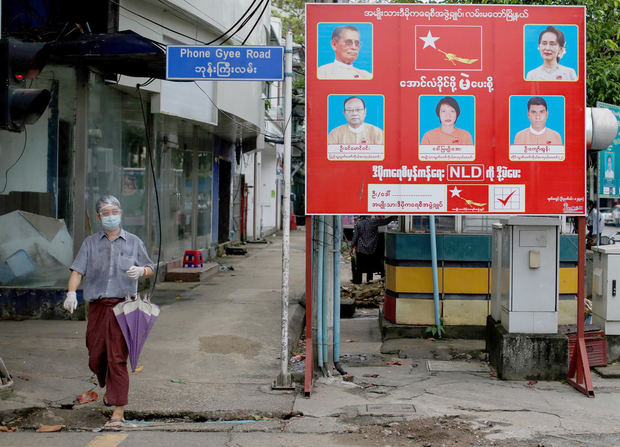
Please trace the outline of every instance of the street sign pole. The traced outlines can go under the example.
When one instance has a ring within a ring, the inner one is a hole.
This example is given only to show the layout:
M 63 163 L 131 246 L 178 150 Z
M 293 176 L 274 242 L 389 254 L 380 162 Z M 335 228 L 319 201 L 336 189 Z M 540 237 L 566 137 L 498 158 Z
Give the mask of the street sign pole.
M 288 322 L 289 288 L 290 246 L 290 203 L 291 187 L 290 183 L 291 165 L 291 137 L 292 115 L 292 34 L 289 30 L 286 35 L 285 63 L 284 128 L 283 180 L 283 231 L 282 254 L 282 284 L 281 339 L 281 370 L 273 385 L 273 389 L 294 389 L 288 367 L 289 354 L 288 349 Z
M 294 389 L 288 367 L 289 356 L 288 349 L 288 319 L 290 248 L 291 144 L 292 109 L 292 34 L 289 30 L 286 37 L 286 50 L 280 46 L 244 46 L 172 45 L 167 46 L 166 67 L 166 80 L 190 81 L 280 81 L 284 78 L 285 85 L 284 108 L 284 153 L 283 167 L 284 197 L 282 211 L 283 216 L 282 277 L 281 346 L 281 371 L 272 385 L 272 389 Z M 256 164 L 253 178 L 257 178 Z M 283 68 L 283 53 L 285 63 Z

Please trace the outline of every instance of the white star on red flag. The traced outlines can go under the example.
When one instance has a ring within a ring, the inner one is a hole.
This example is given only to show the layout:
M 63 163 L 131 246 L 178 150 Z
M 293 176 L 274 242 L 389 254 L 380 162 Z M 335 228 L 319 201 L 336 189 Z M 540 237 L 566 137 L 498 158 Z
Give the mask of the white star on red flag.
M 460 192 L 462 192 L 462 190 L 460 190 L 456 187 L 458 186 L 454 186 L 454 188 L 449 192 L 452 194 L 451 197 L 459 197 L 460 199 Z
M 430 30 L 429 29 L 427 36 L 425 37 L 418 37 L 425 42 L 424 43 L 423 49 L 424 49 L 429 46 L 436 49 L 438 48 L 435 45 L 435 41 L 439 39 L 439 37 L 433 37 Z

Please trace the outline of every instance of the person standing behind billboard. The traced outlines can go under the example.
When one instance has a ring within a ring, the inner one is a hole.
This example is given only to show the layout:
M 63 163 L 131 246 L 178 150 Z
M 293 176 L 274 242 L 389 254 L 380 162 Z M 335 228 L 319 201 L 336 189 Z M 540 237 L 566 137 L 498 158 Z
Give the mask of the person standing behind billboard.
M 362 274 L 366 272 L 366 278 L 367 282 L 371 282 L 373 278 L 374 272 L 379 272 L 384 276 L 383 253 L 378 251 L 379 243 L 379 227 L 388 224 L 397 218 L 394 216 L 383 218 L 362 215 L 356 222 L 354 226 L 353 235 L 350 250 L 351 255 L 355 254 L 357 266 L 359 272 L 359 280 L 361 283 Z M 354 284 L 356 282 L 354 277 Z
M 596 207 L 596 203 L 592 200 L 588 200 L 588 215 L 586 221 L 587 228 L 586 243 L 586 247 L 589 248 L 597 242 L 598 236 L 604 228 L 604 224 L 603 217 L 599 210 L 598 211 Z

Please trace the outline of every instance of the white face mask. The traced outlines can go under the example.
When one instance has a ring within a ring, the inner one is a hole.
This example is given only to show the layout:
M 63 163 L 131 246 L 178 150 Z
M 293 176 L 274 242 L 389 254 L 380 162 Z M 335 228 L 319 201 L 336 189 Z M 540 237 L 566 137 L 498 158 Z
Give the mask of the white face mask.
M 101 219 L 102 224 L 104 229 L 109 231 L 115 229 L 119 227 L 121 222 L 121 216 L 120 214 L 118 215 L 102 216 Z

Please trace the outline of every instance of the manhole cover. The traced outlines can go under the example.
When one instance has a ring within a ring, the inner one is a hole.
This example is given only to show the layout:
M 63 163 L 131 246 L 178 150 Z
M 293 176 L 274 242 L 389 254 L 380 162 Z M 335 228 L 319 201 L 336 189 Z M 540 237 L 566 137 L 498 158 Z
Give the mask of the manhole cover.
M 490 372 L 489 364 L 478 362 L 449 361 L 427 360 L 427 368 L 429 372 Z
M 412 413 L 416 411 L 414 406 L 410 404 L 368 404 L 366 409 L 368 414 L 377 415 L 403 415 Z

